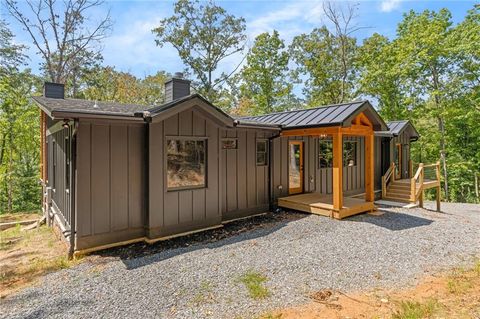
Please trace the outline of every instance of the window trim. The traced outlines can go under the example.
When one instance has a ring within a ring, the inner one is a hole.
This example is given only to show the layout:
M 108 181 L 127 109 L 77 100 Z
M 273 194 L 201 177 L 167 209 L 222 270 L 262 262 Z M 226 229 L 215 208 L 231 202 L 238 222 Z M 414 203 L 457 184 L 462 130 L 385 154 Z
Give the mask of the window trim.
M 318 169 L 328 169 L 333 168 L 333 140 L 330 138 L 319 138 L 317 148 L 318 146 L 317 153 L 317 161 Z M 332 148 L 332 160 L 330 161 L 330 165 L 326 167 L 321 167 L 320 156 L 320 143 L 323 143 L 321 142 L 326 142 L 331 144 Z
M 255 148 L 255 160 L 256 166 L 263 167 L 265 166 L 269 166 L 269 146 L 268 139 L 262 138 L 258 139 L 256 139 Z M 257 149 L 258 142 L 264 142 L 265 144 L 265 152 L 259 152 L 261 153 L 265 153 L 265 162 L 263 163 L 259 163 L 258 160 L 258 147 Z
M 164 137 L 164 162 L 163 166 L 164 172 L 164 192 L 173 192 L 189 190 L 202 189 L 208 189 L 208 137 L 204 136 L 171 136 L 169 135 Z M 184 140 L 199 141 L 205 141 L 205 168 L 204 181 L 203 185 L 188 186 L 172 187 L 168 187 L 168 140 L 179 140 L 186 141 Z
M 342 154 L 343 158 L 342 159 L 343 163 L 343 167 L 356 167 L 358 164 L 358 159 L 357 157 L 358 153 L 358 149 L 359 141 L 357 140 L 344 140 L 342 144 Z M 347 165 L 347 163 L 345 153 L 345 144 L 348 144 L 346 143 L 350 143 L 355 145 L 354 160 L 354 164 L 351 166 Z

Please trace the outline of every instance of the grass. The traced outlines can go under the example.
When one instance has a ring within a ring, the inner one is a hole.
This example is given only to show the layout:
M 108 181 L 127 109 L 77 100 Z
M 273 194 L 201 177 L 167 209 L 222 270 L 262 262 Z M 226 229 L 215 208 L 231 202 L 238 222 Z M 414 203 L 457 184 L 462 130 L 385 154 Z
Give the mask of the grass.
M 53 229 L 44 225 L 34 229 L 22 231 L 20 224 L 0 232 L 0 260 L 2 260 L 2 264 L 0 268 L 0 298 L 26 286 L 30 285 L 46 273 L 70 267 L 78 263 L 80 259 L 72 260 L 68 260 L 65 247 L 61 241 L 56 238 Z
M 436 299 L 430 299 L 425 302 L 409 301 L 400 301 L 397 312 L 393 314 L 392 319 L 417 319 L 430 318 L 442 308 Z
M 248 271 L 239 278 L 239 281 L 243 283 L 246 287 L 248 291 L 250 297 L 254 299 L 264 299 L 270 296 L 270 293 L 267 288 L 263 285 L 268 279 L 266 276 L 256 271 L 252 270 Z
M 198 292 L 195 295 L 193 299 L 193 303 L 197 305 L 205 303 L 212 302 L 214 298 L 213 293 L 213 284 L 207 281 L 202 281 L 199 288 Z

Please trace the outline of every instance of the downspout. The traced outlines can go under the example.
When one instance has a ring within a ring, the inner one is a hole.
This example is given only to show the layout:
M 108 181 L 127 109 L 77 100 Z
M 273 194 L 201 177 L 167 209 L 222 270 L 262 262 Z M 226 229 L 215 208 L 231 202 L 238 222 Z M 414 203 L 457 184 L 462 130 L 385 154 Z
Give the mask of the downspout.
M 273 159 L 273 152 L 271 151 L 273 147 L 273 140 L 276 138 L 280 137 L 281 132 L 277 134 L 272 136 L 268 138 L 269 144 L 269 158 L 268 179 L 268 185 L 269 185 L 268 189 L 269 207 L 269 211 L 273 211 L 274 207 L 273 190 L 274 186 L 272 182 L 272 173 L 273 165 L 272 167 Z
M 151 235 L 148 232 L 150 228 L 149 203 L 149 193 L 150 195 L 149 188 L 149 175 L 150 177 L 149 170 L 149 138 L 150 124 L 152 121 L 151 113 L 145 110 L 142 114 L 146 127 L 145 126 L 144 147 L 144 178 L 145 182 L 144 187 L 145 201 L 144 206 L 145 204 L 145 221 L 144 226 L 147 238 Z
M 69 240 L 70 242 L 68 254 L 68 258 L 71 259 L 73 258 L 75 249 L 76 225 L 76 176 L 77 172 L 76 165 L 77 141 L 78 119 L 74 119 L 73 129 L 71 143 L 71 166 L 70 171 L 71 169 L 70 178 L 71 176 L 70 187 L 70 206 L 71 204 L 70 236 Z

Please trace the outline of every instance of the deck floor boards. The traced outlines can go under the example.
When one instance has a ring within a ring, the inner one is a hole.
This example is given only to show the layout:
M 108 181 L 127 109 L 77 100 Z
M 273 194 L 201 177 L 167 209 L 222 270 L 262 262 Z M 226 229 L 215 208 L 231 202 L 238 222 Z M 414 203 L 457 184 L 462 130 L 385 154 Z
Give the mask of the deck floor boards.
M 360 213 L 372 211 L 375 207 L 373 202 L 368 202 L 363 199 L 348 197 L 343 197 L 343 207 L 339 210 L 335 210 L 333 206 L 333 197 L 331 194 L 305 193 L 307 194 L 302 194 L 283 197 L 278 199 L 278 206 L 297 210 L 336 218 L 340 219 L 346 217 Z

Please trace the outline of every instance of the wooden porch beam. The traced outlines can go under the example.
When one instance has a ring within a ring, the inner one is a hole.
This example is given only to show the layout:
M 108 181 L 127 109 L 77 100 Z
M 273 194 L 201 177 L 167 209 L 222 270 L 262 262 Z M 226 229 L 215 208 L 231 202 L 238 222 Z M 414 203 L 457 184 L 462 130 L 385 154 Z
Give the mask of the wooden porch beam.
M 334 210 L 340 211 L 343 206 L 343 136 L 341 128 L 337 128 L 336 134 L 333 134 L 333 171 L 333 206 Z
M 373 134 L 365 137 L 365 200 L 369 202 L 374 202 L 374 138 Z
M 329 135 L 333 136 L 334 135 L 341 131 L 343 135 L 347 135 L 366 136 L 373 135 L 373 131 L 372 127 L 367 126 L 363 125 L 353 124 L 349 127 L 343 127 L 337 126 L 331 127 L 317 128 L 295 129 L 282 131 L 280 135 L 283 136 L 308 136 Z

